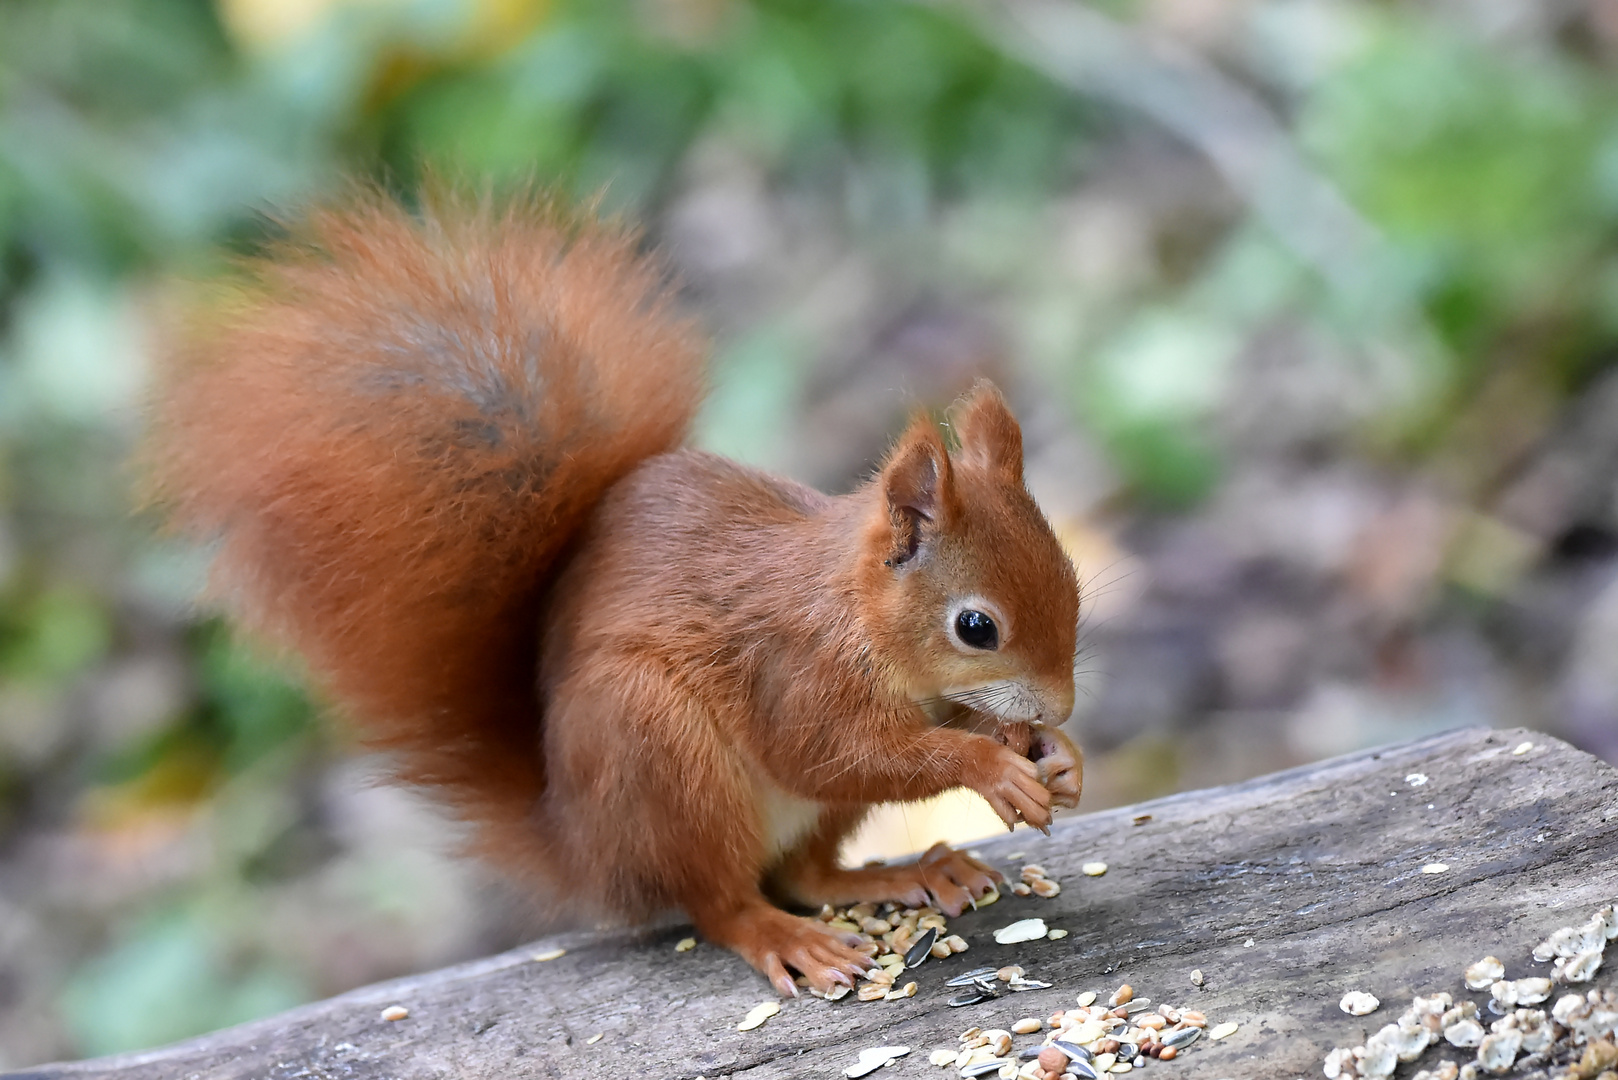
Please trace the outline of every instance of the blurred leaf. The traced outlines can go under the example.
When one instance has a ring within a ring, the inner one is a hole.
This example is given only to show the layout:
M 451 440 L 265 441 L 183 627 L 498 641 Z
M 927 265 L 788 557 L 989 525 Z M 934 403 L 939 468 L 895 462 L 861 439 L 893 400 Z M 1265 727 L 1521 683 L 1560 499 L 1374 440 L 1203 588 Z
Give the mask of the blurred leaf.
M 197 918 L 181 910 L 148 918 L 109 950 L 76 971 L 61 996 L 62 1007 L 82 1052 L 88 1055 L 108 1054 L 162 1044 L 300 1004 L 310 998 L 309 989 L 283 972 L 261 966 L 234 973 L 222 960 L 218 938 Z
M 104 656 L 111 642 L 111 625 L 98 600 L 83 589 L 58 585 L 34 595 L 9 600 L 0 593 L 0 675 L 13 679 L 46 683 L 61 682 L 86 668 Z
M 801 391 L 802 365 L 797 362 L 798 344 L 781 328 L 767 328 L 731 345 L 716 359 L 713 387 L 696 425 L 696 442 L 708 450 L 766 469 L 790 459 L 793 412 Z

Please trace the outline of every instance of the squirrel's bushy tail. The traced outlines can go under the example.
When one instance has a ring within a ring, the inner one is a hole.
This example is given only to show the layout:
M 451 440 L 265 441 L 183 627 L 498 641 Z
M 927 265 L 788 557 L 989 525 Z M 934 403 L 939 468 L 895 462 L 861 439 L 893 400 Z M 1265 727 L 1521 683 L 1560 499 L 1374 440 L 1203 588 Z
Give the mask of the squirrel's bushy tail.
M 418 215 L 375 193 L 309 215 L 269 254 L 249 261 L 240 294 L 190 330 L 161 374 L 148 457 L 154 499 L 184 533 L 217 544 L 213 584 L 239 622 L 302 655 L 318 683 L 357 721 L 371 744 L 392 754 L 402 780 L 436 787 L 506 864 L 526 862 L 511 829 L 532 828 L 534 803 L 545 788 L 535 679 L 540 608 L 560 557 L 603 492 L 641 461 L 680 444 L 702 396 L 704 347 L 690 324 L 674 314 L 664 274 L 636 251 L 636 236 L 533 197 L 504 204 L 440 194 Z

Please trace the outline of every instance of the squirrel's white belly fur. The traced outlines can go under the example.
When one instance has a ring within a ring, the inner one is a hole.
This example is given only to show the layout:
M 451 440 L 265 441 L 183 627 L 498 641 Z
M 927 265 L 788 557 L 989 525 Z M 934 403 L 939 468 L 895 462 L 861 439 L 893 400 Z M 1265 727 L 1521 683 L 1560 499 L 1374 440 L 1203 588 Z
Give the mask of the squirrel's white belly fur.
M 794 848 L 810 834 L 818 822 L 824 808 L 822 803 L 789 793 L 759 772 L 755 772 L 755 797 L 765 849 L 766 862 L 773 862 Z

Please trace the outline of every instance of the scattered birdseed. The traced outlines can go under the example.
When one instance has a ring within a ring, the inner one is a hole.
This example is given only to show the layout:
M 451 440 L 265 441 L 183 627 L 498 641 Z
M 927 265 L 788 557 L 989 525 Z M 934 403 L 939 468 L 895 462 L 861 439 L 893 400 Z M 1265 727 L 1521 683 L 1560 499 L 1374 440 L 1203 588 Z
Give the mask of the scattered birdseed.
M 1423 874 L 1438 874 L 1446 872 L 1450 869 L 1448 864 L 1440 862 L 1436 862 L 1423 865 L 1420 872 Z
M 1386 1080 L 1401 1062 L 1415 1061 L 1429 1045 L 1444 1043 L 1460 1049 L 1475 1049 L 1476 1060 L 1461 1066 L 1450 1060 L 1417 1072 L 1410 1080 L 1481 1080 L 1485 1073 L 1504 1075 L 1520 1062 L 1535 1076 L 1554 1075 L 1559 1080 L 1612 1080 L 1612 1074 L 1602 1072 L 1618 1064 L 1618 991 L 1604 990 L 1564 994 L 1549 1011 L 1523 1007 L 1548 1000 L 1557 981 L 1574 981 L 1573 975 L 1593 976 L 1610 935 L 1618 938 L 1618 913 L 1609 905 L 1580 927 L 1564 927 L 1533 948 L 1534 959 L 1541 963 L 1557 960 L 1552 976 L 1504 980 L 1505 965 L 1491 955 L 1468 967 L 1462 976 L 1469 990 L 1490 990 L 1489 1010 L 1498 1017 L 1486 1026 L 1476 1002 L 1469 1000 L 1454 1002 L 1449 992 L 1415 997 L 1406 1013 L 1371 1036 L 1363 1046 L 1334 1049 L 1323 1061 L 1327 1080 Z
M 1524 741 L 1516 746 L 1511 752 L 1513 756 L 1521 756 L 1527 754 L 1534 748 L 1534 744 L 1530 741 Z
M 884 1046 L 864 1049 L 860 1052 L 856 1063 L 845 1068 L 844 1075 L 855 1080 L 890 1064 L 911 1052 L 911 1048 L 907 1046 Z
M 1148 813 L 1137 815 L 1132 818 L 1132 824 L 1136 826 L 1141 826 L 1147 823 L 1153 819 L 1153 815 Z
M 557 959 L 565 955 L 567 950 L 562 948 L 558 948 L 533 955 L 532 959 L 537 962 L 546 962 Z
M 1018 1020 L 1012 1026 L 1010 1030 L 1018 1034 L 1030 1034 L 1042 1030 L 1043 1022 L 1036 1018 L 1029 1017 Z
M 382 1010 L 380 1014 L 380 1020 L 390 1022 L 403 1020 L 409 1016 L 409 1012 L 407 1008 L 399 1005 L 392 1005 Z
M 1094 1003 L 1098 995 L 1093 991 L 1087 991 L 1078 995 L 1077 999 L 1077 1005 L 1081 1007 L 1088 1007 Z
M 1236 1032 L 1239 1027 L 1239 1023 L 1232 1021 L 1227 1021 L 1216 1026 L 1208 1031 L 1208 1036 L 1211 1040 L 1218 1041 L 1223 1039 Z
M 697 943 L 695 938 L 687 937 L 678 942 L 675 947 L 675 951 L 681 953 L 690 951 L 695 948 Z
M 1056 928 L 1048 931 L 1046 935 L 1048 940 L 1059 940 L 1069 936 L 1069 931 L 1065 929 Z
M 1243 943 L 1243 948 L 1253 948 L 1255 945 L 1255 939 L 1248 937 Z
M 1200 987 L 1204 985 L 1204 977 L 1201 969 L 1194 969 L 1190 975 L 1190 980 L 1193 986 Z
M 1416 787 L 1424 786 L 1429 782 L 1429 778 L 1426 774 L 1417 772 L 1409 774 L 1404 778 L 1405 782 L 1411 786 Z
M 884 1000 L 898 1000 L 904 998 L 914 997 L 918 988 L 918 983 L 914 981 L 906 983 L 903 987 L 897 988 L 888 992 L 884 996 Z
M 1081 872 L 1087 876 L 1096 877 L 1104 875 L 1108 871 L 1108 866 L 1105 862 L 1095 861 L 1084 863 L 1081 867 Z
M 953 1064 L 958 1056 L 956 1051 L 945 1048 L 940 1048 L 931 1052 L 929 1060 L 932 1065 L 939 1067 L 945 1067 Z
M 1380 1005 L 1380 1001 L 1374 995 L 1360 991 L 1351 991 L 1342 998 L 1339 1004 L 1342 1011 L 1354 1016 L 1363 1016 L 1375 1011 Z
M 1121 985 L 1109 998 L 1109 1004 L 1115 1007 L 1126 1004 L 1131 1001 L 1134 995 L 1133 987 L 1126 983 Z
M 737 1026 L 737 1031 L 748 1031 L 760 1027 L 767 1020 L 780 1012 L 781 1007 L 778 1001 L 768 1001 L 755 1006 L 748 1012 L 746 1016 Z
M 585 1040 L 586 1045 L 593 1045 L 604 1038 L 604 1033 L 596 1033 Z

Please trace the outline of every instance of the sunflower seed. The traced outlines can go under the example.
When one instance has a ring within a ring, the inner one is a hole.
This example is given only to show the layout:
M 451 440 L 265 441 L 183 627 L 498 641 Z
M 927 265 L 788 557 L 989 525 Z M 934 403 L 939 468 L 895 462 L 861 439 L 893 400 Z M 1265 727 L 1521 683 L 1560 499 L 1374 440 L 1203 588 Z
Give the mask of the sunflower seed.
M 949 1007 L 961 1007 L 973 1005 L 985 1001 L 994 999 L 994 995 L 979 989 L 975 989 L 955 996 L 946 1001 Z
M 1342 998 L 1339 1004 L 1340 1009 L 1344 1012 L 1354 1016 L 1364 1016 L 1376 1010 L 1380 1005 L 1380 1001 L 1374 995 L 1360 991 L 1351 991 Z
M 862 1077 L 910 1053 L 911 1048 L 907 1046 L 886 1046 L 865 1049 L 860 1052 L 856 1063 L 845 1068 L 844 1075 L 852 1080 Z
M 1175 1030 L 1164 1035 L 1160 1041 L 1166 1047 L 1184 1048 L 1195 1042 L 1201 1035 L 1202 1029 L 1195 1027 L 1188 1027 Z
M 914 968 L 923 963 L 931 954 L 932 948 L 938 937 L 937 927 L 930 927 L 921 935 L 905 954 L 904 961 L 906 968 Z
M 752 1030 L 760 1026 L 768 1019 L 779 1013 L 781 1008 L 779 1002 L 770 1001 L 759 1004 L 749 1011 L 744 1019 L 737 1026 L 737 1031 L 747 1031 Z
M 1014 992 L 1021 992 L 1051 988 L 1053 984 L 1041 980 L 1018 977 L 1011 980 L 1008 985 L 1010 990 Z
M 987 976 L 993 976 L 997 969 L 993 967 L 980 967 L 954 977 L 945 982 L 946 987 L 956 987 L 972 985 L 977 979 Z
M 1131 1016 L 1149 1011 L 1152 1007 L 1152 999 L 1148 997 L 1140 997 L 1138 998 L 1133 998 L 1123 1006 L 1127 1015 Z
M 1495 981 L 1502 979 L 1505 970 L 1502 962 L 1493 956 L 1487 956 L 1467 968 L 1464 973 L 1464 978 L 1468 988 L 1474 990 L 1488 989 Z
M 1081 1045 L 1065 1040 L 1057 1039 L 1050 1044 L 1068 1056 L 1069 1060 L 1087 1062 L 1093 1059 L 1093 1053 Z
M 1031 918 L 1017 921 L 995 931 L 993 936 L 996 942 L 1003 945 L 1024 942 L 1042 938 L 1046 935 L 1048 929 L 1042 918 Z
M 1071 1061 L 1066 1071 L 1082 1080 L 1098 1080 L 1099 1074 L 1094 1066 L 1087 1061 L 1075 1059 Z
M 964 1078 L 973 1078 L 996 1073 L 1004 1066 L 1010 1064 L 1015 1065 L 1014 1059 L 1004 1058 L 993 1058 L 980 1062 L 978 1062 L 961 1069 L 959 1075 Z

